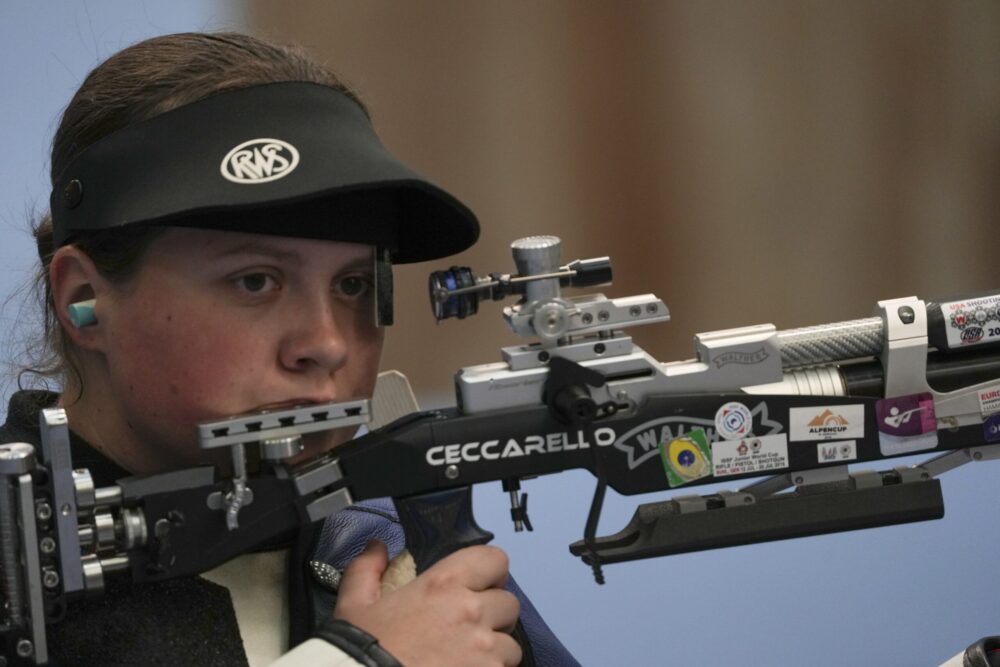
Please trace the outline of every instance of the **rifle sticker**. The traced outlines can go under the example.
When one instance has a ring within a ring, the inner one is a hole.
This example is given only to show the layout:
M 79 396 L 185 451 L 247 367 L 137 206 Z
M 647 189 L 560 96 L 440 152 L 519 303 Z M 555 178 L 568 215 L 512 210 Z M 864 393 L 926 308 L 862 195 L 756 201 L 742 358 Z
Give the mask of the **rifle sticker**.
M 714 466 L 714 476 L 719 477 L 750 473 L 765 473 L 788 468 L 788 446 L 786 433 L 766 436 L 750 437 L 738 440 L 720 440 L 712 444 L 712 459 Z
M 930 393 L 917 394 L 878 400 L 876 404 L 876 416 L 881 454 L 889 456 L 931 449 L 938 445 L 937 426 L 933 398 Z
M 720 437 L 726 440 L 742 439 L 751 433 L 753 420 L 750 409 L 740 402 L 728 402 L 719 409 L 715 416 L 715 423 L 716 431 Z
M 712 453 L 708 439 L 703 429 L 695 429 L 680 437 L 675 438 L 668 442 L 664 441 L 659 444 L 659 449 L 670 488 L 673 488 L 712 474 Z
M 851 461 L 857 459 L 857 452 L 856 441 L 850 440 L 851 441 L 829 442 L 817 443 L 817 460 L 820 464 L 825 463 Z
M 789 408 L 789 432 L 791 441 L 820 440 L 864 439 L 864 404 L 850 405 L 818 406 L 806 408 Z
M 995 413 L 987 418 L 984 422 L 983 426 L 984 432 L 984 439 L 988 442 L 996 442 L 1000 441 L 1000 413 Z
M 721 439 L 715 428 L 715 419 L 683 415 L 676 416 L 663 417 L 645 422 L 629 430 L 614 441 L 613 446 L 627 455 L 627 466 L 630 471 L 660 456 L 660 445 L 698 429 L 703 430 L 709 443 Z M 771 418 L 767 403 L 762 401 L 751 408 L 751 414 L 757 425 L 750 427 L 750 432 L 765 435 L 775 434 L 783 431 L 784 427 L 782 423 Z
M 981 414 L 985 416 L 1000 412 L 1000 385 L 996 385 L 978 392 Z
M 980 344 L 1000 341 L 1000 295 L 992 295 L 987 297 L 941 304 L 941 312 L 945 319 L 946 338 L 950 350 Z

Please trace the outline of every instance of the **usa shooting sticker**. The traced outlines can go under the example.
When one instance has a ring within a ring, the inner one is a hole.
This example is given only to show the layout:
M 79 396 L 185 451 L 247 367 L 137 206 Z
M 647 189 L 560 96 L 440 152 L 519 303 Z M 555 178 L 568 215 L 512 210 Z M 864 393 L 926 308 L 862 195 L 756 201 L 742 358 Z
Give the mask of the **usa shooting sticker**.
M 766 436 L 750 437 L 738 440 L 720 440 L 712 444 L 712 460 L 714 467 L 714 476 L 721 477 L 751 473 L 763 473 L 788 468 L 788 457 L 787 434 L 775 434 Z
M 685 484 L 712 474 L 712 454 L 708 439 L 703 429 L 694 429 L 686 434 L 671 440 L 659 443 L 659 449 L 670 488 Z
M 878 400 L 876 404 L 876 422 L 879 433 L 880 449 L 882 454 L 888 456 L 932 449 L 938 445 L 937 426 L 933 398 L 930 393 L 923 393 Z
M 750 434 L 752 426 L 752 413 L 744 404 L 737 402 L 727 402 L 716 412 L 715 421 L 716 431 L 720 437 L 726 440 L 740 439 Z
M 940 307 L 945 321 L 947 344 L 952 349 L 993 342 L 1000 340 L 1000 295 L 992 295 L 984 297 L 954 302 L 942 303 Z
M 860 404 L 821 406 L 803 408 L 789 408 L 789 437 L 790 441 L 855 439 L 864 438 L 864 405 Z
M 277 180 L 290 174 L 299 165 L 299 152 L 294 146 L 283 140 L 271 138 L 259 138 L 243 142 L 229 151 L 220 164 L 221 174 L 229 181 L 241 184 L 258 184 Z

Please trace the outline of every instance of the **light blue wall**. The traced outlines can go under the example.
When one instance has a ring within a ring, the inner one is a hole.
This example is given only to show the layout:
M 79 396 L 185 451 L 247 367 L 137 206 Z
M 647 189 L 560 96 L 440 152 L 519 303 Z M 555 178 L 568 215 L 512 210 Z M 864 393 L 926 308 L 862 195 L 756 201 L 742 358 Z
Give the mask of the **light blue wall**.
M 511 553 L 514 575 L 531 594 L 553 627 L 586 665 L 926 665 L 937 664 L 980 636 L 1000 632 L 1000 598 L 997 594 L 996 554 L 1000 552 L 1000 501 L 995 490 L 1000 464 L 986 463 L 944 476 L 948 515 L 943 521 L 723 550 L 607 567 L 607 586 L 596 587 L 587 568 L 571 559 L 565 545 L 580 538 L 592 487 L 590 475 L 574 472 L 526 482 L 535 532 L 513 535 L 499 484 L 476 490 L 480 522 L 497 533 L 497 542 Z M 3 147 L 0 162 L 0 294 L 7 295 L 23 282 L 35 255 L 25 231 L 28 217 L 45 210 L 48 194 L 47 149 L 60 112 L 89 68 L 118 49 L 143 37 L 174 31 L 239 27 L 239 8 L 224 2 L 189 1 L 40 2 L 4 0 L 0 7 L 0 107 Z M 637 499 L 611 499 L 600 533 L 614 532 L 624 526 Z M 20 314 L 18 296 L 2 310 L 4 332 Z
M 4 406 L 13 385 L 11 373 L 22 365 L 14 357 L 21 348 L 21 339 L 39 330 L 32 305 L 13 293 L 25 284 L 36 257 L 28 229 L 31 220 L 47 211 L 50 186 L 48 172 L 50 143 L 62 111 L 88 72 L 100 61 L 129 44 L 154 35 L 180 31 L 238 29 L 242 24 L 241 6 L 234 0 L 172 0 L 168 2 L 117 0 L 94 2 L 71 0 L 36 2 L 29 0 L 5 0 L 0 3 L 0 125 L 3 143 L 0 152 L 0 311 L 0 359 L 4 360 L 0 390 Z

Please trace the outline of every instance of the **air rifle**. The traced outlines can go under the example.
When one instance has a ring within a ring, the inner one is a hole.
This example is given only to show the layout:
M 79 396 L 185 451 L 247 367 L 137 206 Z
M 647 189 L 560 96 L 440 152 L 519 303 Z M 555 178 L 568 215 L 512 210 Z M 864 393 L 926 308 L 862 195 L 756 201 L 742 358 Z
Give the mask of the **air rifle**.
M 966 462 L 1000 457 L 1000 293 L 930 304 L 913 297 L 879 302 L 872 318 L 786 331 L 767 324 L 696 335 L 696 359 L 662 364 L 634 344 L 626 328 L 669 320 L 667 305 L 652 294 L 613 299 L 600 294 L 569 298 L 561 290 L 610 283 L 611 267 L 607 257 L 561 264 L 557 237 L 528 237 L 512 244 L 517 273 L 478 277 L 466 266 L 431 274 L 431 303 L 437 320 L 472 316 L 482 301 L 519 298 L 502 312 L 512 331 L 533 341 L 501 349 L 501 361 L 461 369 L 455 376 L 456 404 L 453 408 L 410 413 L 313 460 L 292 467 L 286 461 L 301 451 L 304 434 L 378 420 L 367 399 L 246 415 L 198 426 L 203 449 L 227 448 L 233 464 L 225 476 L 209 466 L 123 480 L 98 488 L 87 471 L 73 468 L 65 412 L 53 408 L 40 414 L 42 451 L 22 442 L 0 445 L 0 566 L 3 580 L 0 640 L 8 664 L 46 664 L 46 624 L 58 622 L 74 599 L 100 593 L 106 576 L 129 576 L 136 583 L 203 573 L 298 525 L 318 521 L 359 500 L 391 496 L 420 571 L 456 549 L 492 539 L 472 517 L 471 486 L 502 480 L 516 529 L 531 528 L 520 480 L 576 468 L 589 469 L 597 480 L 583 539 L 569 546 L 603 583 L 602 564 L 684 552 L 943 517 L 943 500 L 936 476 Z M 628 525 L 614 535 L 595 535 L 606 488 L 628 495 L 675 489 L 670 500 L 640 505 Z M 851 469 L 848 465 L 922 452 L 934 455 L 920 465 L 877 471 Z M 690 492 L 698 485 L 754 479 L 738 489 L 701 495 Z

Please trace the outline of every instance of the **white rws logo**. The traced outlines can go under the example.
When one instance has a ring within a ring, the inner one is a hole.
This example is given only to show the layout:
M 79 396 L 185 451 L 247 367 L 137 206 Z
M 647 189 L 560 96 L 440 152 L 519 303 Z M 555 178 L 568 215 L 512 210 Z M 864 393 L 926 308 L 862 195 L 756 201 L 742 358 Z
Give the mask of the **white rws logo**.
M 284 140 L 268 138 L 260 138 L 243 142 L 228 152 L 220 166 L 221 174 L 230 181 L 243 184 L 255 184 L 273 181 L 286 176 L 294 170 L 299 162 L 299 154 L 296 148 Z
M 426 463 L 434 466 L 502 459 L 590 448 L 591 444 L 582 430 L 572 434 L 566 433 L 550 433 L 546 435 L 529 435 L 520 440 L 512 438 L 482 442 L 459 443 L 435 446 L 426 451 Z M 617 438 L 615 431 L 607 426 L 595 430 L 593 436 L 595 443 L 598 447 L 610 446 Z

